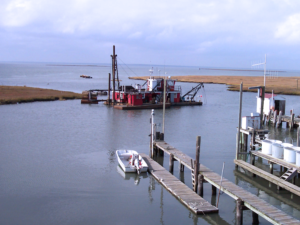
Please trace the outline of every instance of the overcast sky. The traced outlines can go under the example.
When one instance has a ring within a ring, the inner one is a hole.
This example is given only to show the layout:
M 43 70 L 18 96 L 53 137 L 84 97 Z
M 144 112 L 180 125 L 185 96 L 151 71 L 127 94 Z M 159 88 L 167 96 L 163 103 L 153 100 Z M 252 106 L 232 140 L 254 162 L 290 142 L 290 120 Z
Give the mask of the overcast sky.
M 116 45 L 116 52 L 121 60 L 128 64 L 155 64 L 220 67 L 250 68 L 251 63 L 263 62 L 267 53 L 267 67 L 278 69 L 293 69 L 300 70 L 300 0 L 150 0 L 22 0 L 0 0 L 0 61 L 64 62 L 69 63 L 109 63 L 113 45 Z

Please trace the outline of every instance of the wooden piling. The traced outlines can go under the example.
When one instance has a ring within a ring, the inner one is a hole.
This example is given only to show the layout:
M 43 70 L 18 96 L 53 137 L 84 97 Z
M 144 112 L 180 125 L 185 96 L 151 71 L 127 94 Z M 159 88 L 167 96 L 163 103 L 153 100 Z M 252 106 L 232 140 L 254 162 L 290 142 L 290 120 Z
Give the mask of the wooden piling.
M 163 119 L 162 132 L 164 135 L 165 127 L 165 111 L 166 97 L 166 77 L 164 77 L 164 89 L 163 104 Z
M 255 150 L 255 145 L 254 147 L 255 143 L 255 131 L 256 130 L 252 129 L 252 137 L 251 135 L 252 141 L 251 139 L 252 145 L 252 150 Z
M 251 163 L 254 167 L 255 161 L 255 155 L 251 154 Z M 256 177 L 256 174 L 254 173 L 252 173 L 252 177 Z
M 272 163 L 270 163 L 270 173 L 273 174 L 274 164 Z
M 299 147 L 300 146 L 299 137 L 300 129 L 300 125 L 297 129 L 297 146 Z
M 108 104 L 110 104 L 110 100 L 111 102 L 110 97 L 110 90 L 111 78 L 111 74 L 109 73 L 108 87 L 108 97 L 107 101 L 108 99 Z
M 112 104 L 115 104 L 115 57 L 116 59 L 115 52 L 115 45 L 113 45 L 113 55 L 111 56 L 112 58 L 112 73 L 113 87 L 113 91 L 112 95 L 113 93 L 112 100 Z
M 170 154 L 169 159 L 169 172 L 172 173 L 173 173 L 174 165 L 174 155 L 172 154 Z
M 236 146 L 236 159 L 238 159 L 238 157 L 240 150 L 239 145 L 240 141 L 240 137 L 239 133 L 240 134 L 241 125 L 241 121 L 242 105 L 242 98 L 243 86 L 243 82 L 241 82 L 240 87 L 240 92 L 239 107 L 239 114 L 238 129 L 237 141 Z
M 247 152 L 248 140 L 248 135 L 247 134 L 243 134 L 244 138 L 243 137 L 244 141 L 244 145 L 243 148 L 245 152 Z
M 194 191 L 197 192 L 198 179 L 197 178 L 199 173 L 200 157 L 200 150 L 201 140 L 201 136 L 197 136 L 196 141 L 196 154 L 195 163 L 195 167 L 194 171 L 195 179 Z
M 273 122 L 274 127 L 276 125 L 277 117 L 277 110 L 274 111 Z
M 242 225 L 243 223 L 243 202 L 239 197 L 236 201 L 236 225 Z
M 198 174 L 198 195 L 202 197 L 203 197 L 203 190 L 204 176 L 200 174 Z
M 160 140 L 164 140 L 164 133 L 160 133 Z
M 155 139 L 158 140 L 160 139 L 160 132 L 156 131 L 156 134 Z
M 252 225 L 256 225 L 259 224 L 259 219 L 258 214 L 252 211 Z
M 260 120 L 260 129 L 262 128 L 263 122 L 263 114 L 264 114 L 263 110 L 264 106 L 265 92 L 265 86 L 261 87 L 261 92 L 262 90 L 261 97 L 261 105 Z
M 282 111 L 280 111 L 279 114 L 278 119 L 276 125 L 277 129 L 279 127 L 281 127 L 282 123 L 281 118 L 282 120 Z
M 290 129 L 294 128 L 294 118 L 295 114 L 293 113 L 292 112 L 291 119 Z
M 180 168 L 180 172 L 184 172 L 184 165 L 181 163 L 179 163 Z
M 216 187 L 212 185 L 211 188 L 212 186 L 212 195 L 214 195 L 215 197 L 216 193 Z

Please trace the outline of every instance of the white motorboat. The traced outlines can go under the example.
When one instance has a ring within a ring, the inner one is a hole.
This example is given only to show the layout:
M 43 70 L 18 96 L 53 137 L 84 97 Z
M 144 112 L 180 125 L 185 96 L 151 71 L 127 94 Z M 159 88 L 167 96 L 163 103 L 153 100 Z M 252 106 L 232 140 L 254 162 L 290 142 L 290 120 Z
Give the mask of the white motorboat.
M 148 166 L 146 162 L 143 159 L 136 151 L 132 150 L 117 150 L 116 153 L 119 165 L 123 169 L 125 173 L 128 172 L 137 172 L 139 175 L 141 172 L 145 172 L 148 170 Z

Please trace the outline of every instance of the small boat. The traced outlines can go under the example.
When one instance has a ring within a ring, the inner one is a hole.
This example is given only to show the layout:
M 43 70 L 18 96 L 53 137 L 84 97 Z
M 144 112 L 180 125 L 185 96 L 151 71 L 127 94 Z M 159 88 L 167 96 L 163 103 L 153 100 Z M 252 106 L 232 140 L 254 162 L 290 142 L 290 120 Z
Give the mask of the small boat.
M 139 175 L 141 172 L 145 172 L 148 170 L 148 166 L 146 162 L 143 159 L 136 151 L 132 150 L 117 150 L 116 153 L 119 165 L 123 169 L 125 173 L 128 172 L 137 172 Z

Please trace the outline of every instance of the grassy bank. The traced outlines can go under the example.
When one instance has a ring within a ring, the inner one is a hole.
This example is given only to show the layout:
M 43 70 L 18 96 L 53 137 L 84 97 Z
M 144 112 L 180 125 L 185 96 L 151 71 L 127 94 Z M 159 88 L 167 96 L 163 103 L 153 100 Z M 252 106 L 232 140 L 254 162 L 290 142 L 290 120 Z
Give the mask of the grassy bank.
M 264 79 L 263 76 L 258 77 L 248 76 L 172 76 L 172 79 L 176 79 L 179 82 L 186 82 L 197 83 L 201 82 L 205 83 L 222 84 L 226 84 L 229 91 L 239 91 L 239 87 L 241 82 L 243 82 L 243 91 L 255 92 L 258 90 L 248 90 L 248 87 L 257 86 L 263 86 Z M 272 92 L 272 90 L 277 94 L 296 95 L 300 95 L 300 77 L 279 77 L 271 79 L 266 77 L 266 92 Z M 130 77 L 130 79 L 134 79 L 145 80 L 149 78 L 149 76 L 144 76 L 142 77 Z M 297 89 L 297 79 L 299 79 L 299 85 Z
M 23 86 L 0 86 L 0 105 L 21 103 L 39 101 L 51 101 L 58 100 L 77 99 L 81 99 L 81 94 L 79 94 L 71 92 L 61 91 L 49 89 L 36 88 Z

